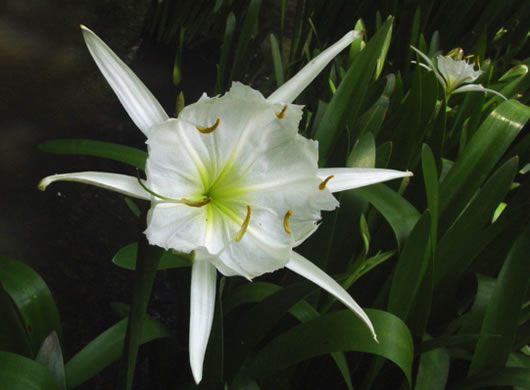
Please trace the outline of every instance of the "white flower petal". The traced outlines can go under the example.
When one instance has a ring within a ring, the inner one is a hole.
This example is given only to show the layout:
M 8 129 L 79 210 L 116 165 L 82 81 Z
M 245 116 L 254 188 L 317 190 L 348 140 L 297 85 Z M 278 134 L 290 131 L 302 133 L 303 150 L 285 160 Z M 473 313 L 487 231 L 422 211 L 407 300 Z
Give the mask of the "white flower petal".
M 151 199 L 151 197 L 139 183 L 136 177 L 120 174 L 100 172 L 78 172 L 76 173 L 71 173 L 51 175 L 42 179 L 38 186 L 40 190 L 44 191 L 48 185 L 56 181 L 63 181 L 78 182 L 92 185 L 120 193 L 137 198 L 147 200 Z
M 206 207 L 191 207 L 182 203 L 168 202 L 153 202 L 152 206 L 147 217 L 147 228 L 145 232 L 150 244 L 159 246 L 165 249 L 173 249 L 183 252 L 190 252 L 197 248 L 204 245 L 208 226 L 206 220 Z
M 467 62 L 467 60 L 456 60 L 449 56 L 440 56 L 437 57 L 437 66 L 439 71 L 446 80 L 448 84 L 457 87 L 460 85 L 473 82 L 481 75 L 482 71 L 474 69 L 474 65 Z
M 192 267 L 191 286 L 190 313 L 189 355 L 192 372 L 196 383 L 199 384 L 202 379 L 204 359 L 214 317 L 216 289 L 216 270 L 214 266 L 207 261 L 195 260 Z
M 207 217 L 212 225 L 211 233 L 206 242 L 206 246 L 211 254 L 220 249 L 215 258 L 210 259 L 218 268 L 220 272 L 227 276 L 239 275 L 250 279 L 268 272 L 272 272 L 285 266 L 289 259 L 293 238 L 283 230 L 283 214 L 279 215 L 273 210 L 253 205 L 250 214 L 249 222 L 245 232 L 239 242 L 235 239 L 241 228 L 248 211 L 247 204 L 233 201 L 220 203 L 214 202 L 209 206 L 212 210 Z
M 482 92 L 487 93 L 489 92 L 497 95 L 501 97 L 506 100 L 508 100 L 505 96 L 500 93 L 499 92 L 492 89 L 486 88 L 481 85 L 477 84 L 471 84 L 467 85 L 464 85 L 454 90 L 452 93 L 456 93 L 473 92 L 473 91 L 478 92 Z
M 93 32 L 85 26 L 81 26 L 84 39 L 89 50 L 98 67 L 117 96 L 123 106 L 137 127 L 146 135 L 152 127 L 167 120 L 168 116 L 159 103 L 147 88 L 125 63 Z
M 306 258 L 293 251 L 290 259 L 286 266 L 289 269 L 316 284 L 333 295 L 344 304 L 358 316 L 360 317 L 372 333 L 374 340 L 378 341 L 375 330 L 369 318 L 359 305 L 352 298 L 345 289 L 332 278 Z
M 343 49 L 347 47 L 356 39 L 360 36 L 360 32 L 354 30 L 349 32 L 334 44 L 325 50 L 310 62 L 294 76 L 269 96 L 267 100 L 271 102 L 290 103 L 294 101 L 308 85 L 312 82 L 331 60 L 339 54 Z
M 412 176 L 412 172 L 406 171 L 400 171 L 388 169 L 366 168 L 322 168 L 318 170 L 318 175 L 321 180 L 324 180 L 329 177 L 333 176 L 326 184 L 326 186 L 332 193 L 361 187 L 402 177 Z
M 194 104 L 187 106 L 179 115 L 182 137 L 193 151 L 195 163 L 203 166 L 206 172 L 213 180 L 221 176 L 225 178 L 228 174 L 235 173 L 234 168 L 240 171 L 252 163 L 255 159 L 263 158 L 263 154 L 289 140 L 297 134 L 299 121 L 302 115 L 302 106 L 290 105 L 285 109 L 283 118 L 279 119 L 276 114 L 281 112 L 284 107 L 282 104 L 269 102 L 257 91 L 236 82 L 232 86 L 229 92 L 220 98 L 204 98 Z M 196 126 L 208 127 L 213 125 L 219 118 L 219 123 L 215 131 L 208 134 L 203 134 L 198 131 Z
M 187 133 L 192 132 L 198 133 L 197 129 L 192 128 L 186 123 L 177 119 L 171 119 L 153 128 L 146 142 L 148 146 L 149 156 L 146 163 L 146 173 L 149 188 L 156 193 L 174 199 L 186 198 L 202 194 L 204 187 L 201 177 L 208 174 L 204 165 L 193 146 L 189 144 Z
M 420 55 L 420 56 L 427 64 L 434 73 L 437 78 L 444 88 L 445 89 L 447 89 L 447 84 L 444 78 L 441 76 L 439 71 L 430 58 L 418 49 L 411 45 L 410 47 L 416 52 Z

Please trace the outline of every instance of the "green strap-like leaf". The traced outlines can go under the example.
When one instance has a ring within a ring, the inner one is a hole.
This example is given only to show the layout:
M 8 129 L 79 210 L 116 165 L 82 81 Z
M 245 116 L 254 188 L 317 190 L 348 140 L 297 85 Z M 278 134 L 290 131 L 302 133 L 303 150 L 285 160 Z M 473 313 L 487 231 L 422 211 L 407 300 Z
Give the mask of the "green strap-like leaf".
M 0 351 L 0 389 L 5 390 L 60 390 L 51 372 L 42 365 L 28 358 L 10 352 Z
M 466 146 L 461 155 L 440 185 L 440 231 L 444 232 L 461 212 L 475 194 L 479 187 L 499 160 L 530 117 L 530 109 L 517 101 L 511 100 L 503 103 L 488 116 Z
M 394 362 L 403 372 L 410 385 L 411 373 L 414 352 L 412 338 L 406 325 L 397 317 L 390 313 L 367 308 L 366 312 L 374 325 L 379 340 L 379 344 L 374 341 L 369 331 L 360 319 L 348 310 L 339 311 L 327 314 L 307 323 L 301 324 L 281 334 L 260 350 L 251 364 L 249 372 L 254 376 L 261 377 L 272 375 L 277 371 L 313 357 L 332 352 L 343 351 L 352 351 L 376 354 Z
M 385 44 L 392 32 L 392 25 L 393 19 L 390 17 L 353 62 L 333 97 L 315 133 L 315 139 L 319 141 L 319 156 L 321 165 L 324 166 L 333 145 L 337 139 L 339 134 L 344 128 L 345 124 L 353 119 L 358 115 L 368 87 L 372 79 L 377 66 L 378 59 L 384 58 L 384 52 Z M 357 139 L 359 133 L 351 135 L 353 139 Z M 361 131 L 358 128 L 356 132 Z
M 32 351 L 32 357 L 36 355 L 45 339 L 52 331 L 56 331 L 61 341 L 62 337 L 62 329 L 57 308 L 51 293 L 43 279 L 32 269 L 28 266 L 22 263 L 0 255 L 0 283 L 8 294 L 12 299 L 16 306 L 24 323 L 24 327 L 28 336 Z
M 501 370 L 486 373 L 471 377 L 460 383 L 452 387 L 452 390 L 466 390 L 481 389 L 499 386 L 513 386 L 525 389 L 530 389 L 530 369 L 526 368 L 506 368 Z
M 27 357 L 32 357 L 34 356 L 27 333 L 22 320 L 14 302 L 6 291 L 5 291 L 0 282 L 0 350 L 6 351 L 23 355 Z
M 47 368 L 53 375 L 58 385 L 61 390 L 66 390 L 65 371 L 62 350 L 59 340 L 55 331 L 53 331 L 44 341 L 39 351 L 35 360 Z
M 227 312 L 228 311 L 244 303 L 259 302 L 282 289 L 282 287 L 272 283 L 255 281 L 257 282 L 244 284 L 234 291 L 225 303 Z M 303 323 L 317 318 L 320 314 L 314 307 L 305 300 L 301 300 L 289 309 L 289 313 Z M 344 379 L 349 390 L 353 389 L 351 378 L 347 362 L 343 354 L 339 352 L 331 353 L 336 364 Z
M 400 195 L 384 184 L 376 184 L 369 186 L 356 189 L 355 192 L 361 195 L 364 199 L 368 201 L 380 212 L 390 225 L 396 237 L 399 246 L 409 235 L 420 216 L 419 212 L 406 200 Z
M 119 358 L 122 352 L 127 326 L 127 319 L 123 319 L 99 335 L 73 357 L 65 366 L 67 389 L 73 389 L 87 380 L 91 378 L 106 367 L 111 363 Z M 139 342 L 143 344 L 155 339 L 172 337 L 164 326 L 147 315 L 143 321 L 142 334 Z
M 475 350 L 469 371 L 470 376 L 505 367 L 515 336 L 519 314 L 524 300 L 530 277 L 530 263 L 527 258 L 530 251 L 530 225 L 524 230 L 518 237 L 508 255 L 500 272 L 482 324 L 481 334 L 493 334 L 498 335 L 502 337 L 480 339 Z
M 421 356 L 414 390 L 444 390 L 445 388 L 448 377 L 450 364 L 450 358 L 449 354 L 445 348 L 439 348 L 423 353 Z
M 423 279 L 426 270 L 429 264 L 430 254 L 428 251 L 431 232 L 431 221 L 430 212 L 427 210 L 416 224 L 404 246 L 395 268 L 389 296 L 388 310 L 402 319 L 406 321 Z
M 435 279 L 437 285 L 444 276 L 449 275 L 454 278 L 464 273 L 473 261 L 474 257 L 469 255 L 469 243 L 471 234 L 475 234 L 480 235 L 481 229 L 489 224 L 495 210 L 508 192 L 517 171 L 518 163 L 517 158 L 512 158 L 496 170 L 482 187 L 463 213 L 458 218 L 453 225 L 442 237 L 439 243 L 436 262 L 437 264 Z
M 60 154 L 65 154 L 84 155 L 100 157 L 117 161 L 130 165 L 139 169 L 144 169 L 147 156 L 146 152 L 132 147 L 111 143 L 86 139 L 60 139 L 46 142 L 39 144 L 39 148 L 46 152 Z

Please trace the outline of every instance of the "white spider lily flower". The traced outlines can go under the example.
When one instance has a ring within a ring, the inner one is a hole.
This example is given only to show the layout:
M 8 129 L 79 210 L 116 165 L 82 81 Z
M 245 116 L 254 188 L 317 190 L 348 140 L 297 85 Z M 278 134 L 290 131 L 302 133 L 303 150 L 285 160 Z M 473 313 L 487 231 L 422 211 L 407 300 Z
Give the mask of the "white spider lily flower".
M 376 333 L 370 320 L 361 308 L 338 283 L 308 260 L 292 250 L 316 230 L 323 210 L 334 210 L 339 204 L 331 193 L 411 175 L 411 173 L 380 169 L 318 168 L 318 143 L 298 135 L 298 126 L 302 113 L 302 106 L 290 104 L 331 60 L 359 35 L 353 30 L 317 57 L 267 99 L 259 92 L 236 81 L 225 95 L 213 97 L 203 95 L 199 101 L 184 108 L 176 119 L 170 119 L 146 87 L 100 38 L 82 25 L 85 41 L 98 66 L 133 121 L 147 137 L 148 157 L 145 170 L 147 179 L 142 181 L 135 177 L 111 173 L 83 172 L 52 175 L 43 179 L 38 187 L 43 190 L 54 181 L 75 181 L 98 186 L 151 202 L 145 233 L 150 244 L 183 252 L 193 252 L 189 351 L 192 373 L 197 384 L 202 380 L 203 363 L 214 314 L 216 287 L 216 270 L 227 276 L 239 275 L 248 279 L 286 267 L 310 280 L 335 296 L 363 320 L 376 340 Z
M 440 55 L 436 57 L 435 61 L 431 60 L 428 56 L 413 46 L 410 47 L 427 63 L 419 65 L 428 70 L 433 72 L 443 87 L 447 98 L 452 94 L 475 91 L 480 92 L 490 92 L 506 99 L 502 94 L 494 90 L 486 88 L 479 84 L 472 84 L 483 72 L 479 69 L 475 70 L 475 65 L 470 63 L 466 59 L 457 60 L 450 56 L 444 56 Z

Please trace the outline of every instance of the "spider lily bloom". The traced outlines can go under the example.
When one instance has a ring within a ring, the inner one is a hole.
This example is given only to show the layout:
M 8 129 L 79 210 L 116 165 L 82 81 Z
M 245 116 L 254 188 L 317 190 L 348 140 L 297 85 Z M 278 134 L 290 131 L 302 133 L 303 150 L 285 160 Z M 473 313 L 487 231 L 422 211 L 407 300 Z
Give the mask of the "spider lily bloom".
M 486 88 L 479 84 L 472 84 L 482 73 L 481 69 L 475 70 L 475 65 L 470 63 L 465 59 L 455 59 L 451 56 L 444 56 L 440 55 L 436 58 L 435 62 L 415 47 L 411 47 L 427 64 L 418 64 L 426 69 L 433 72 L 443 87 L 447 98 L 452 94 L 466 92 L 476 91 L 485 93 L 490 92 L 506 99 L 502 94 L 494 90 Z
M 213 319 L 216 289 L 216 270 L 227 276 L 239 275 L 249 279 L 286 267 L 315 283 L 335 296 L 364 321 L 376 340 L 376 335 L 372 324 L 362 309 L 338 283 L 308 260 L 292 250 L 316 230 L 323 210 L 334 210 L 339 204 L 331 193 L 411 175 L 407 172 L 379 169 L 317 168 L 318 143 L 297 134 L 303 107 L 291 103 L 335 56 L 359 35 L 353 30 L 314 59 L 296 75 L 266 99 L 260 92 L 236 82 L 225 95 L 214 97 L 202 96 L 199 101 L 184 108 L 176 119 L 169 119 L 159 103 L 128 67 L 89 29 L 82 27 L 84 39 L 96 63 L 133 121 L 147 138 L 148 157 L 145 171 L 147 180 L 120 174 L 97 172 L 81 172 L 47 176 L 38 186 L 43 190 L 52 182 L 60 180 L 87 183 L 151 202 L 145 233 L 150 244 L 183 252 L 193 252 L 189 353 L 193 376 L 197 383 L 201 382 L 204 357 Z

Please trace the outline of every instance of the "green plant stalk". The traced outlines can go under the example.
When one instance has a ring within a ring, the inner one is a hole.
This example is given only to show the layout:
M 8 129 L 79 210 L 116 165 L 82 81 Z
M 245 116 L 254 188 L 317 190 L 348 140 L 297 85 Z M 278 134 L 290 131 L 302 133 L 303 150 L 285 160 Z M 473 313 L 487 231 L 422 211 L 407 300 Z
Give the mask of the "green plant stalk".
M 129 313 L 127 330 L 119 373 L 117 390 L 131 390 L 133 382 L 136 363 L 143 323 L 150 297 L 155 276 L 163 251 L 161 248 L 150 246 L 144 234 L 140 233 L 138 244 L 137 260 L 136 264 L 137 266 L 134 277 L 133 294 L 131 308 Z M 142 227 L 139 232 L 144 232 L 145 218 L 146 214 L 144 210 L 140 219 Z
M 444 97 L 440 106 L 440 110 L 438 114 L 430 141 L 432 152 L 437 163 L 440 168 L 441 166 L 441 159 L 444 154 L 444 145 L 446 138 L 447 114 L 447 96 Z

